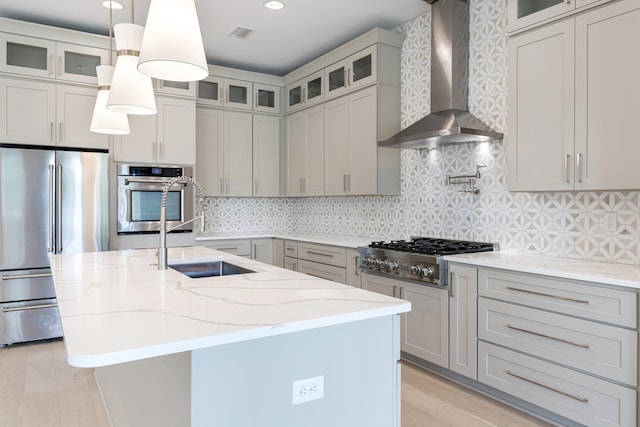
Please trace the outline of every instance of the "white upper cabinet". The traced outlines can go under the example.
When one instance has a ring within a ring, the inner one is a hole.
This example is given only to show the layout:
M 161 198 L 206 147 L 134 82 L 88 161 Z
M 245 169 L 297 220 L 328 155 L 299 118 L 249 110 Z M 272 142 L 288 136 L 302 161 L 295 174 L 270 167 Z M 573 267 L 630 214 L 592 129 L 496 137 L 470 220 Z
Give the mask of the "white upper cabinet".
M 51 40 L 6 33 L 0 33 L 0 71 L 9 73 L 91 84 L 97 84 L 96 67 L 100 65 L 108 64 L 108 50 L 93 47 L 57 42 Z
M 261 115 L 253 114 L 253 177 L 254 183 L 253 196 L 260 197 L 275 197 L 280 196 L 280 160 L 281 154 L 280 145 L 280 117 L 267 115 Z
M 131 132 L 129 135 L 114 137 L 114 160 L 120 162 L 153 163 L 183 165 L 191 165 L 195 164 L 196 149 L 195 144 L 196 125 L 195 120 L 195 102 L 192 100 L 160 96 L 156 96 L 156 103 L 158 111 L 156 115 L 128 115 Z
M 286 86 L 286 91 L 287 97 L 286 112 L 292 112 L 318 103 L 324 101 L 324 87 L 323 83 L 324 79 L 324 71 L 320 71 L 313 74 Z
M 253 110 L 253 91 L 251 82 L 239 80 L 223 78 L 215 76 L 210 76 L 198 82 L 197 99 L 198 104 L 246 110 Z
M 256 111 L 271 113 L 280 113 L 280 108 L 281 88 L 277 86 L 258 83 L 253 82 L 253 110 Z
M 640 36 L 640 3 L 632 0 L 622 0 L 584 13 L 513 37 L 509 41 L 508 186 L 511 191 L 603 190 L 634 190 L 640 188 L 640 172 L 636 160 L 640 155 L 640 147 L 623 124 L 634 123 L 640 111 L 637 101 L 640 97 L 640 84 L 635 71 L 640 68 L 640 52 L 635 45 Z
M 180 82 L 164 80 L 154 79 L 155 92 L 161 94 L 171 95 L 176 96 L 181 96 L 191 98 L 195 98 L 196 94 L 196 82 Z
M 325 95 L 327 99 L 330 99 L 375 82 L 377 78 L 377 45 L 373 45 L 341 61 L 330 66 L 325 69 Z
M 319 105 L 288 115 L 285 120 L 286 126 L 286 196 L 322 196 L 324 192 L 324 129 L 325 109 L 323 105 Z
M 508 19 L 510 32 L 547 23 L 553 20 L 569 15 L 589 6 L 595 6 L 612 0 L 508 0 Z
M 16 143 L 40 145 L 108 149 L 108 136 L 91 132 L 89 129 L 98 89 L 87 87 L 81 87 L 18 79 L 0 78 L 0 99 L 4 100 L 0 105 L 0 141 L 7 143 Z

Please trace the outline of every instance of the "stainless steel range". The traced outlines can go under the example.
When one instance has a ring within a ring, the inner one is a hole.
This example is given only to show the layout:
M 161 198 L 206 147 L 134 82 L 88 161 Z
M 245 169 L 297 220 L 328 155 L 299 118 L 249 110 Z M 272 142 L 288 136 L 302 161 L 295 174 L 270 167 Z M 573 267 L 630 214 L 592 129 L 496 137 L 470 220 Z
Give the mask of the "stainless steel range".
M 480 242 L 466 241 L 421 237 L 412 237 L 409 241 L 401 240 L 385 242 L 383 241 L 371 243 L 368 247 L 359 247 L 360 261 L 360 269 L 367 272 L 403 279 L 407 279 L 440 286 L 446 286 L 448 273 L 447 263 L 442 256 L 447 255 L 498 250 L 497 244 Z

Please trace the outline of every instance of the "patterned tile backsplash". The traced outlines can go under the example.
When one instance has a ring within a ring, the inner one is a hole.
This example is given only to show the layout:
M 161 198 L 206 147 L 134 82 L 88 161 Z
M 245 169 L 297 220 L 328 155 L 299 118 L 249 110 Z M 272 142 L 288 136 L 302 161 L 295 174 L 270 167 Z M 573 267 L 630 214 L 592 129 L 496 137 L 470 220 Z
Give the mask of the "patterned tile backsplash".
M 503 142 L 461 145 L 432 150 L 402 150 L 402 195 L 391 197 L 342 197 L 254 199 L 207 198 L 205 208 L 208 229 L 214 231 L 291 231 L 332 233 L 370 236 L 374 238 L 405 238 L 414 235 L 496 242 L 503 249 L 529 253 L 640 265 L 640 192 L 591 192 L 513 193 L 506 189 L 506 150 Z M 495 129 L 507 133 L 507 0 L 471 0 L 469 109 Z M 429 113 L 430 93 L 430 12 L 400 26 L 397 30 L 406 35 L 402 56 L 402 128 Z M 486 166 L 478 183 L 479 195 L 459 192 L 460 186 L 446 185 L 446 175 L 473 174 L 477 164 Z M 616 217 L 615 231 L 607 231 L 603 223 L 608 212 Z

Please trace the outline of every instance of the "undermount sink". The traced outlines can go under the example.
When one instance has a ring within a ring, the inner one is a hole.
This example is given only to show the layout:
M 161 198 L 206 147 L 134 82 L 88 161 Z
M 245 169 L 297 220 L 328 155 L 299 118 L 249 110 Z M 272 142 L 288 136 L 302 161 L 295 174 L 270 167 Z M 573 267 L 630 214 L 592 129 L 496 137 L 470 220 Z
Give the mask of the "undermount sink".
M 207 260 L 194 260 L 184 261 L 177 262 L 169 262 L 168 267 L 192 278 L 200 278 L 207 277 L 224 276 L 242 274 L 253 273 L 256 272 L 224 261 L 218 260 L 213 261 Z

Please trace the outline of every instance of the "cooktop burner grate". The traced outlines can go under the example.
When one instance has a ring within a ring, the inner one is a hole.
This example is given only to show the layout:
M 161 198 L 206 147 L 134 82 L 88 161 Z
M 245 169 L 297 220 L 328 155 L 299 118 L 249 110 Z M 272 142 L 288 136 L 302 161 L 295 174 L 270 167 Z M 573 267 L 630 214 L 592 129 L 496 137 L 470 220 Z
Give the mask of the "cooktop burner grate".
M 401 240 L 392 240 L 388 242 L 383 241 L 373 242 L 368 246 L 372 248 L 383 249 L 431 255 L 447 255 L 465 253 L 490 251 L 494 250 L 494 245 L 490 243 L 467 241 L 442 239 L 418 237 L 413 238 L 409 241 Z

